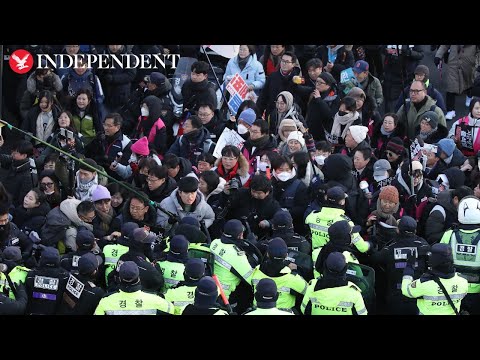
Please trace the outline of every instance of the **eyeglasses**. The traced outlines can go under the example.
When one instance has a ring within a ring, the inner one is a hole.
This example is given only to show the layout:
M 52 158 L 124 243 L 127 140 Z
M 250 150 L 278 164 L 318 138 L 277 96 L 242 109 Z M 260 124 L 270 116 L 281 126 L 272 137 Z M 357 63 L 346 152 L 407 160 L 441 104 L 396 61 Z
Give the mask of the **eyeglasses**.
M 316 83 L 316 85 L 326 85 L 326 82 L 320 81 L 317 80 Z
M 213 115 L 213 111 L 212 113 L 198 113 L 198 116 L 203 118 L 204 117 L 208 117 L 212 115 Z
M 147 207 L 146 206 L 142 207 L 136 207 L 130 206 L 130 210 L 134 212 L 138 212 L 143 210 Z
M 42 185 L 47 187 L 51 187 L 55 184 L 53 182 L 49 182 L 47 183 L 39 183 Z
M 260 134 L 261 132 L 262 131 L 249 129 L 249 132 L 252 134 Z
M 422 89 L 419 90 L 415 89 L 410 89 L 410 94 L 420 94 L 418 93 L 425 91 Z
M 282 58 L 281 63 L 286 64 L 294 63 L 292 61 L 288 61 L 283 59 Z
M 386 155 L 391 157 L 396 155 L 398 155 L 390 151 L 386 151 Z
M 147 178 L 146 181 L 149 182 L 155 182 L 160 180 L 162 179 Z

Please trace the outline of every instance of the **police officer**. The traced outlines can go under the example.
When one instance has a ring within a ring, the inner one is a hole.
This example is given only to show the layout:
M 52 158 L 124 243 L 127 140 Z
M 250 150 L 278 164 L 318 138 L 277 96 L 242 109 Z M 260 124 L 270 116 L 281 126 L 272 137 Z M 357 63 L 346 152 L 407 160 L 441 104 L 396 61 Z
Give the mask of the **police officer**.
M 291 215 L 288 211 L 280 210 L 275 213 L 275 214 L 271 221 L 272 227 L 272 238 L 279 237 L 283 239 L 287 245 L 289 249 L 298 251 L 307 254 L 311 254 L 311 245 L 306 239 L 306 238 L 294 232 L 293 220 Z
M 422 238 L 416 235 L 417 222 L 411 217 L 405 216 L 400 219 L 397 230 L 398 235 L 392 244 L 385 247 L 380 251 L 371 255 L 371 262 L 385 265 L 386 280 L 386 284 L 379 284 L 377 279 L 377 288 L 381 287 L 385 287 L 386 299 L 385 298 L 386 309 L 388 314 L 403 315 L 414 315 L 418 312 L 415 300 L 403 296 L 401 290 L 403 271 L 407 264 L 407 258 L 412 255 L 416 259 L 415 278 L 419 278 L 427 269 L 426 258 L 427 260 L 427 254 L 430 250 L 430 245 Z
M 214 239 L 210 245 L 211 250 L 215 257 L 214 272 L 217 275 L 223 289 L 232 307 L 235 307 L 237 300 L 246 298 L 253 294 L 251 290 L 251 277 L 254 270 L 250 264 L 246 254 L 241 247 L 241 239 L 243 239 L 244 229 L 243 225 L 238 219 L 233 219 L 225 222 L 223 233 L 220 239 Z M 242 283 L 247 286 L 235 292 L 237 288 Z
M 176 235 L 171 238 L 169 251 L 156 263 L 159 265 L 165 281 L 162 293 L 165 293 L 169 289 L 177 286 L 179 282 L 184 281 L 185 264 L 188 259 L 188 251 L 189 241 L 182 235 Z
M 2 262 L 8 267 L 4 274 L 0 272 L 0 291 L 6 292 L 4 289 L 8 289 L 8 295 L 11 299 L 15 299 L 15 295 L 10 289 L 10 285 L 6 277 L 6 273 L 10 277 L 10 281 L 18 285 L 20 282 L 25 283 L 25 280 L 30 269 L 24 266 L 23 265 L 23 260 L 20 248 L 17 246 L 9 246 L 4 249 L 2 256 Z
M 165 299 L 173 304 L 175 309 L 175 315 L 180 315 L 188 304 L 194 304 L 195 290 L 200 280 L 205 274 L 205 266 L 202 260 L 194 258 L 195 259 L 189 259 L 185 265 L 184 278 L 185 280 L 178 283 L 176 287 L 168 289 L 165 295 Z
M 69 276 L 61 305 L 57 314 L 62 315 L 93 315 L 94 312 L 99 302 L 105 295 L 105 290 L 95 285 L 96 273 L 99 266 L 97 257 L 92 252 L 87 252 L 78 259 L 78 266 L 76 271 Z
M 342 253 L 345 257 L 347 263 L 360 263 L 353 253 L 356 249 L 352 245 L 353 234 L 358 233 L 360 226 L 352 226 L 352 223 L 345 220 L 334 222 L 328 229 L 329 242 L 324 247 L 315 249 L 312 254 L 315 266 L 314 275 L 316 279 L 322 272 L 324 267 L 324 263 L 330 253 L 337 251 Z
M 17 284 L 13 284 L 14 289 L 12 291 L 14 295 L 13 299 L 6 295 L 0 292 L 0 315 L 24 315 L 27 304 L 28 297 L 23 282 Z M 7 269 L 7 264 L 0 264 L 0 273 L 3 274 Z
M 222 309 L 217 302 L 217 299 L 219 295 L 219 291 L 215 282 L 212 278 L 208 276 L 204 276 L 198 283 L 197 287 L 195 290 L 195 297 L 194 304 L 187 305 L 183 311 L 181 315 L 229 315 L 226 311 Z
M 68 271 L 76 271 L 78 268 L 78 262 L 81 256 L 88 252 L 96 253 L 98 264 L 103 264 L 104 258 L 95 248 L 99 249 L 98 248 L 95 237 L 92 231 L 86 229 L 82 229 L 77 232 L 75 240 L 77 246 L 77 250 L 66 254 L 61 257 L 60 264 L 61 267 Z
M 447 244 L 440 244 L 434 244 L 431 248 L 431 254 L 427 262 L 431 268 L 418 279 L 413 280 L 414 270 L 414 256 L 410 257 L 404 270 L 402 284 L 402 294 L 410 298 L 416 298 L 418 310 L 420 315 L 454 315 L 455 313 L 444 292 L 435 280 L 441 282 L 456 308 L 459 312 L 462 299 L 467 295 L 468 287 L 468 281 L 455 272 L 453 264 L 453 256 L 451 247 Z
M 478 243 L 480 239 L 480 200 L 473 196 L 466 196 L 459 202 L 458 211 L 458 215 L 459 225 L 445 232 L 440 241 L 440 243 L 450 244 L 453 253 L 455 269 L 469 282 L 468 294 L 462 302 L 462 307 L 467 310 L 472 314 L 480 314 L 480 252 L 478 248 Z
M 293 315 L 293 313 L 288 311 L 277 309 L 277 302 L 279 295 L 277 288 L 277 284 L 272 279 L 266 278 L 262 278 L 258 283 L 256 287 L 255 293 L 255 297 L 257 308 L 253 310 L 248 311 L 242 315 Z
M 354 284 L 346 280 L 347 263 L 344 255 L 338 252 L 333 252 L 328 255 L 324 265 L 323 277 L 311 281 L 308 287 L 301 306 L 302 312 L 306 315 L 367 315 L 367 310 L 364 303 L 360 289 Z
M 338 221 L 345 220 L 350 222 L 353 228 L 353 223 L 348 216 L 345 215 L 345 203 L 347 195 L 340 186 L 335 186 L 329 189 L 328 188 L 325 198 L 325 203 L 320 211 L 314 211 L 305 218 L 305 223 L 310 227 L 312 238 L 312 249 L 314 250 L 325 245 L 329 241 L 328 232 L 328 227 Z M 359 251 L 365 253 L 370 249 L 371 244 L 363 239 L 357 232 L 352 238 L 352 242 Z
M 146 255 L 146 251 L 151 250 L 151 245 L 155 239 L 155 235 L 145 230 L 146 229 L 142 227 L 133 230 L 130 242 L 129 251 L 121 256 L 117 264 L 117 271 L 111 271 L 109 281 L 116 278 L 117 288 L 120 282 L 118 275 L 119 265 L 123 262 L 128 261 L 132 261 L 136 263 L 139 268 L 140 274 L 140 278 L 143 292 L 144 291 L 159 293 L 163 287 L 164 283 L 164 279 L 159 266 L 151 263 Z M 110 287 L 111 288 L 115 286 L 114 282 Z
M 139 266 L 132 261 L 126 261 L 119 265 L 120 290 L 119 291 L 101 299 L 93 315 L 159 315 L 174 314 L 174 308 L 171 303 L 159 296 L 154 294 L 145 292 L 141 290 L 142 286 L 140 280 Z
M 130 244 L 130 240 L 133 236 L 133 231 L 139 227 L 137 223 L 131 222 L 127 222 L 122 224 L 121 231 L 121 236 L 117 239 L 115 243 L 108 244 L 103 248 L 103 252 L 105 257 L 104 268 L 106 284 L 108 287 L 108 279 L 109 275 L 115 268 L 120 257 L 124 254 L 128 252 Z
M 288 250 L 287 246 L 284 240 L 280 238 L 274 238 L 268 242 L 267 256 L 262 263 L 256 267 L 251 279 L 252 285 L 255 290 L 260 280 L 264 278 L 271 278 L 276 284 L 279 291 L 279 295 L 277 303 L 277 307 L 281 309 L 292 310 L 296 304 L 298 309 L 307 287 L 307 282 L 299 275 L 293 272 L 285 263 Z
M 26 314 L 39 315 L 52 315 L 56 313 L 62 300 L 62 297 L 66 286 L 69 273 L 59 266 L 60 262 L 60 257 L 57 249 L 50 247 L 45 247 L 42 251 L 38 267 L 28 272 L 25 285 L 28 299 Z

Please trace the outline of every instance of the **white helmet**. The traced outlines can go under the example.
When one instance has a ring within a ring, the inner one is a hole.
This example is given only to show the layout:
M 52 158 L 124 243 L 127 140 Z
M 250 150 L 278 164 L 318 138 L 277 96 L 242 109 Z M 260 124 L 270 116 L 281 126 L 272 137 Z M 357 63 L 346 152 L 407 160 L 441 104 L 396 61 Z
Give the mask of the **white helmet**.
M 458 219 L 461 224 L 473 224 L 475 225 L 480 224 L 480 201 L 477 197 L 473 196 L 466 196 L 459 202 L 458 209 Z

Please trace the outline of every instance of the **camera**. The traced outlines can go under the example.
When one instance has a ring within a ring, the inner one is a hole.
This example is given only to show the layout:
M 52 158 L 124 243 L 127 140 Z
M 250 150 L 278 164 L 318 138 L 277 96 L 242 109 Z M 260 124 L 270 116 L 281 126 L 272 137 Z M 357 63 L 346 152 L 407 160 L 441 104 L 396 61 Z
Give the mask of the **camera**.
M 228 186 L 229 184 L 229 190 L 237 190 L 242 187 L 241 181 L 237 178 L 233 178 L 229 181 Z

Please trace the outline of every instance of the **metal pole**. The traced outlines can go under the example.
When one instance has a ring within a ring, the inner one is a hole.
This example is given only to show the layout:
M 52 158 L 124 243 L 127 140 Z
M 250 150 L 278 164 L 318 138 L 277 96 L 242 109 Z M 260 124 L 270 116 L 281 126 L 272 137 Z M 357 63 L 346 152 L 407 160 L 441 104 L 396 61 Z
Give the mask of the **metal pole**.
M 0 60 L 1 58 L 0 65 L 0 117 L 3 117 L 3 73 L 4 53 L 4 46 L 2 45 L 0 45 Z

